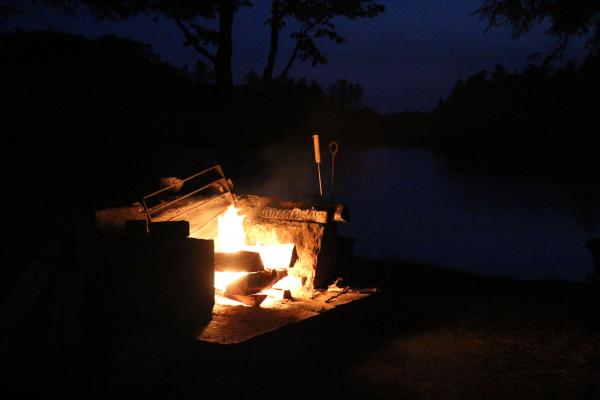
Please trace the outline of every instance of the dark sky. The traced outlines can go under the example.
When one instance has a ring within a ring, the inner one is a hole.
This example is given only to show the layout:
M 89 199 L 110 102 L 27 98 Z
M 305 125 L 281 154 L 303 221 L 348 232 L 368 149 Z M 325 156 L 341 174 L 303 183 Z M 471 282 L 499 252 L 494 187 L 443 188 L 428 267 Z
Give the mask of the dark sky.
M 341 20 L 335 22 L 339 32 L 348 41 L 338 46 L 324 41 L 320 47 L 328 59 L 328 65 L 313 68 L 307 64 L 295 64 L 291 76 L 311 78 L 326 86 L 340 78 L 362 84 L 365 90 L 364 103 L 382 112 L 412 111 L 427 111 L 433 108 L 440 97 L 447 97 L 456 81 L 484 69 L 491 70 L 499 63 L 511 70 L 521 70 L 527 63 L 527 56 L 538 50 L 546 51 L 554 40 L 546 35 L 542 26 L 518 40 L 513 40 L 507 29 L 495 29 L 485 33 L 486 23 L 469 14 L 480 4 L 480 0 L 382 0 L 387 9 L 385 14 L 374 19 L 353 21 Z M 123 22 L 108 22 L 96 23 L 93 18 L 85 16 L 74 18 L 55 15 L 42 11 L 45 20 L 58 30 L 93 36 L 111 33 L 149 43 L 164 60 L 177 65 L 194 64 L 197 54 L 190 48 L 183 47 L 181 34 L 172 21 L 164 18 L 136 17 Z M 261 71 L 264 66 L 268 49 L 269 32 L 264 23 L 268 16 L 270 0 L 254 0 L 254 7 L 240 10 L 236 16 L 234 38 L 234 75 L 238 83 L 249 70 Z M 291 41 L 283 41 L 280 60 L 282 65 L 291 51 Z M 567 58 L 580 54 L 582 46 L 576 45 L 567 53 Z M 20 21 L 20 26 L 44 28 L 41 23 Z

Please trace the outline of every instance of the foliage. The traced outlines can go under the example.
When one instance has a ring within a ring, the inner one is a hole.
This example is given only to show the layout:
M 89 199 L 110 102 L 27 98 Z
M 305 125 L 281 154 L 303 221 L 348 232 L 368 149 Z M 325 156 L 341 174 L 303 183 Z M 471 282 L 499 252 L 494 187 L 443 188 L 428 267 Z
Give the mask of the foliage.
M 546 60 L 551 60 L 562 55 L 572 37 L 581 36 L 585 38 L 589 49 L 594 52 L 600 50 L 600 2 L 592 0 L 483 0 L 481 5 L 474 14 L 489 21 L 489 27 L 507 26 L 512 28 L 515 38 L 531 30 L 533 26 L 548 23 L 548 33 L 556 38 L 556 43 Z
M 344 42 L 345 38 L 338 33 L 333 21 L 338 18 L 345 18 L 353 20 L 361 18 L 371 18 L 379 15 L 384 12 L 385 7 L 374 0 L 272 0 L 271 16 L 267 23 L 271 28 L 271 36 L 270 49 L 267 64 L 263 73 L 263 78 L 267 83 L 273 79 L 273 72 L 278 51 L 279 35 L 287 20 L 293 20 L 298 24 L 298 28 L 289 35 L 296 44 L 277 80 L 287 76 L 297 58 L 304 62 L 309 62 L 314 66 L 327 63 L 327 59 L 317 46 L 317 39 L 327 39 L 339 44 Z
M 232 70 L 232 30 L 234 13 L 241 7 L 252 5 L 249 0 L 205 0 L 201 1 L 187 0 L 75 0 L 29 0 L 25 3 L 45 5 L 66 14 L 76 14 L 84 10 L 90 12 L 98 19 L 122 20 L 140 14 L 157 16 L 161 15 L 173 20 L 184 36 L 184 45 L 192 47 L 204 61 L 213 65 L 215 82 L 223 95 L 228 95 L 233 85 Z M 9 11 L 13 12 L 12 8 L 4 9 L 0 6 L 0 18 Z M 213 20 L 217 20 L 216 27 Z M 13 0 L 0 0 L 10 2 Z
M 328 88 L 328 96 L 332 99 L 334 107 L 351 108 L 357 108 L 362 106 L 362 100 L 364 93 L 362 86 L 359 84 L 354 84 L 349 82 L 345 79 L 339 79 Z
M 192 47 L 198 54 L 203 64 L 197 78 L 203 81 L 213 76 L 217 87 L 227 98 L 233 86 L 232 68 L 233 48 L 233 17 L 238 8 L 252 6 L 252 2 L 247 0 L 207 0 L 203 1 L 185 0 L 44 0 L 29 0 L 29 3 L 39 3 L 66 13 L 76 13 L 84 9 L 88 10 L 99 19 L 109 19 L 118 20 L 141 14 L 162 15 L 173 20 L 184 36 L 184 45 Z M 272 16 L 267 22 L 271 27 L 270 49 L 267 64 L 263 73 L 263 80 L 271 81 L 277 56 L 280 31 L 288 19 L 295 20 L 299 26 L 298 30 L 291 33 L 295 46 L 279 78 L 286 77 L 296 59 L 311 62 L 313 66 L 326 63 L 327 59 L 318 47 L 316 41 L 325 38 L 341 44 L 345 39 L 336 30 L 333 20 L 337 18 L 355 19 L 376 16 L 384 11 L 384 6 L 373 0 L 272 0 Z M 0 7 L 0 16 L 12 11 L 12 7 Z M 214 73 L 208 70 L 206 62 L 214 68 Z
M 523 158 L 562 160 L 572 158 L 584 158 L 587 153 L 594 154 L 600 143 L 600 136 L 593 127 L 600 125 L 600 118 L 595 110 L 600 98 L 600 58 L 591 54 L 578 68 L 573 62 L 554 70 L 545 65 L 531 65 L 521 73 L 510 72 L 498 65 L 490 75 L 485 70 L 463 80 L 458 81 L 448 99 L 440 103 L 432 115 L 435 122 L 435 136 L 431 144 L 436 147 L 457 152 L 499 156 L 506 159 Z
M 330 132 L 346 143 L 364 139 L 360 133 L 367 131 L 372 132 L 367 140 L 376 142 L 383 134 L 378 126 L 381 116 L 361 105 L 362 89 L 359 85 L 342 79 L 326 89 L 306 79 L 285 79 L 268 91 L 264 90 L 257 74 L 247 74 L 247 84 L 234 88 L 232 99 L 226 103 L 215 102 L 215 89 L 202 63 L 192 72 L 165 63 L 144 44 L 111 36 L 91 39 L 69 34 L 46 32 L 21 32 L 1 37 L 0 60 L 5 72 L 0 78 L 5 95 L 13 100 L 4 110 L 10 117 L 3 121 L 4 132 L 10 132 L 11 140 L 27 140 L 44 131 L 41 142 L 64 144 L 69 148 L 82 147 L 77 151 L 120 150 L 124 151 L 140 146 L 190 145 L 195 146 L 234 146 L 259 145 L 267 141 L 303 136 L 314 130 Z

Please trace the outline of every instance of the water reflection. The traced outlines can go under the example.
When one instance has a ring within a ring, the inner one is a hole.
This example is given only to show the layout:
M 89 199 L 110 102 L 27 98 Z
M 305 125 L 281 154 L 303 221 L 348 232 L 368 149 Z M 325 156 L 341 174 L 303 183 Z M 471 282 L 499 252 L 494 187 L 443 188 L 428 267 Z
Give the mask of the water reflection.
M 394 257 L 440 264 L 497 276 L 510 276 L 527 279 L 553 279 L 584 280 L 592 271 L 592 260 L 583 242 L 599 234 L 600 206 L 600 189 L 592 179 L 527 175 L 520 171 L 508 173 L 482 174 L 455 168 L 450 160 L 436 156 L 428 150 L 379 149 L 354 151 L 341 150 L 336 159 L 336 199 L 349 205 L 352 219 L 350 224 L 341 227 L 341 233 L 357 238 L 355 254 L 365 257 Z M 248 183 L 244 189 L 291 198 L 309 198 L 318 192 L 315 164 L 312 159 L 311 148 L 298 150 L 269 149 L 263 153 L 267 173 L 254 183 Z M 325 186 L 329 188 L 329 164 L 324 154 L 323 171 Z

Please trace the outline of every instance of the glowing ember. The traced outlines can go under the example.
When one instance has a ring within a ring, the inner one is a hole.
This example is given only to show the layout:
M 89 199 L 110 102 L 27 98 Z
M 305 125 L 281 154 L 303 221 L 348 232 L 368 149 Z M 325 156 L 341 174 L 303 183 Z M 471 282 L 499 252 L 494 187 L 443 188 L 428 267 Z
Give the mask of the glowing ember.
M 214 284 L 215 289 L 221 291 L 225 291 L 228 285 L 240 278 L 248 274 L 248 272 L 225 272 L 215 271 Z

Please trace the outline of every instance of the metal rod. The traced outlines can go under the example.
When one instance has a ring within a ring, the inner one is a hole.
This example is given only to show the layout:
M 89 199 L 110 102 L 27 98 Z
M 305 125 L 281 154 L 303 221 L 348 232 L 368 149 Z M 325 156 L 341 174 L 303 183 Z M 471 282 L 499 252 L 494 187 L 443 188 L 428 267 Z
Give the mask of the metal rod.
M 224 179 L 220 178 L 205 185 L 185 195 L 179 197 L 174 200 L 157 206 L 153 208 L 148 208 L 145 202 L 146 198 L 144 198 L 144 205 L 148 210 L 149 214 L 154 214 L 161 210 L 162 210 L 172 205 L 196 194 L 201 191 L 211 187 L 212 186 L 217 183 L 223 183 L 223 187 L 227 185 L 224 183 Z M 212 198 L 218 197 L 222 194 L 221 193 L 214 196 Z
M 224 192 L 223 194 L 219 194 L 202 201 L 195 202 L 193 206 L 190 208 L 175 214 L 167 219 L 167 221 L 175 220 L 177 218 L 185 214 L 188 214 L 193 211 L 197 208 L 214 200 L 226 195 Z M 154 209 L 151 213 L 151 214 L 154 213 Z
M 339 149 L 339 144 L 335 141 L 331 141 L 329 144 L 329 150 L 331 154 L 331 202 L 334 203 L 335 201 L 335 158 L 337 153 Z
M 151 215 L 156 213 L 174 204 L 192 196 L 202 191 L 207 189 L 216 184 L 218 184 L 225 190 L 233 204 L 235 204 L 235 198 L 233 197 L 230 185 L 224 174 L 221 165 L 215 165 L 182 180 L 184 184 L 196 178 L 213 170 L 217 173 L 219 177 L 211 182 L 184 195 L 178 197 L 174 200 L 152 207 L 148 207 L 147 200 L 172 189 L 176 185 L 172 185 L 161 189 L 151 194 L 147 195 L 142 198 L 142 205 L 147 216 L 148 222 L 152 222 Z M 212 196 L 207 201 L 211 200 L 222 195 L 224 193 L 220 193 Z
M 193 175 L 182 180 L 184 183 L 191 180 L 212 170 L 216 170 L 217 172 L 221 177 L 221 178 L 225 178 L 222 169 L 220 165 L 216 165 L 211 167 L 197 173 Z M 176 184 L 175 184 L 168 186 L 148 195 L 144 196 L 144 199 L 146 199 L 157 195 L 161 193 L 169 190 L 176 186 Z
M 319 185 L 320 195 L 321 199 L 323 199 L 323 189 L 321 176 L 320 163 L 317 163 L 317 168 Z

